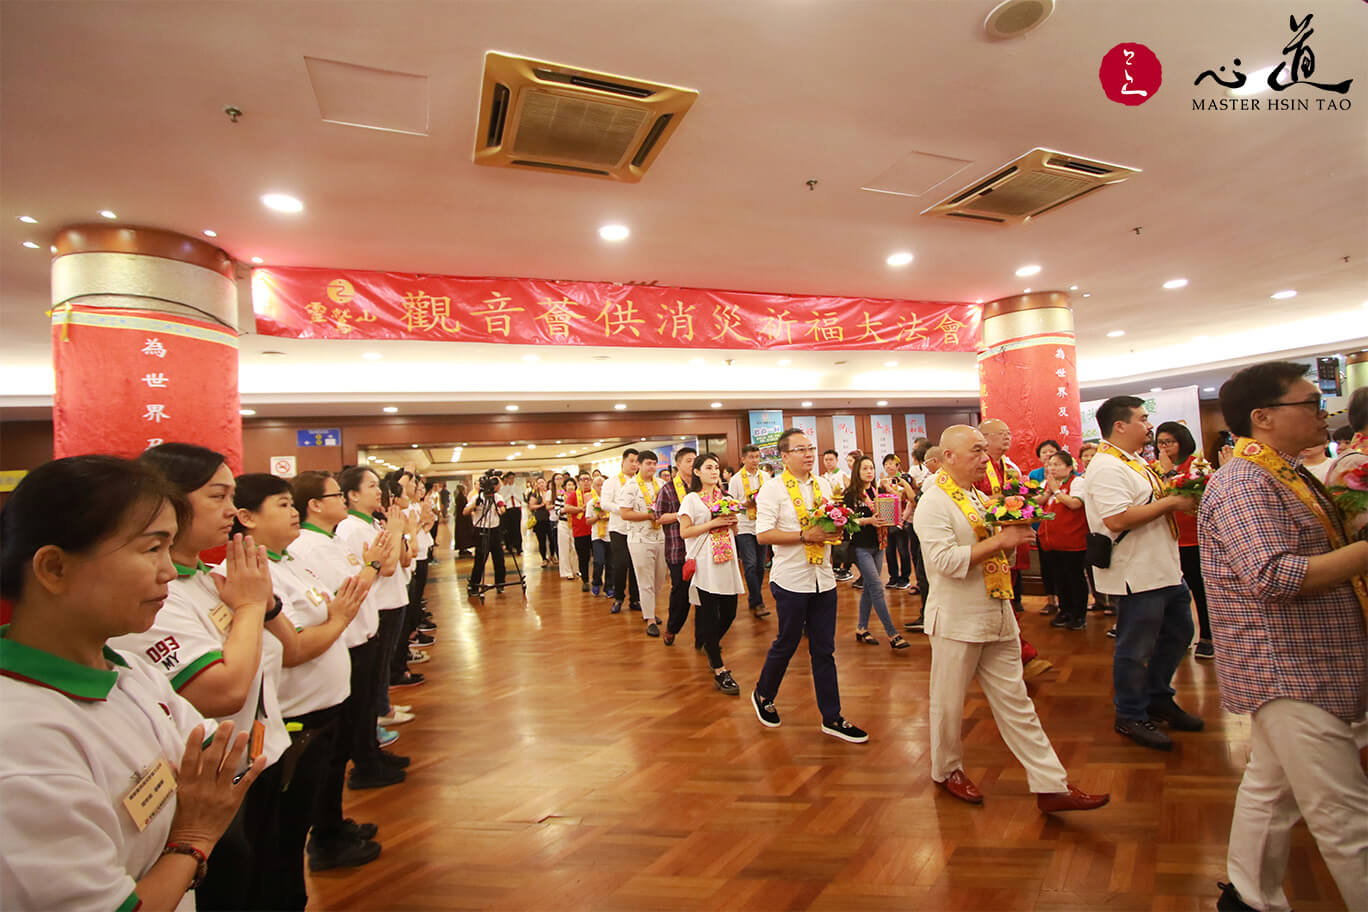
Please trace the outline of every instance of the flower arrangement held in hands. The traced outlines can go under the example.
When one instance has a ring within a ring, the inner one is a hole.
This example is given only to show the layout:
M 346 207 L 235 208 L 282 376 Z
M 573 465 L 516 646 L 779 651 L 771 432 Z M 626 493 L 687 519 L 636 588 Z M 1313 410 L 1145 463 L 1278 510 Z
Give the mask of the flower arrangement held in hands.
M 1055 514 L 1047 511 L 1044 505 L 1045 493 L 1040 483 L 1030 478 L 1010 478 L 1002 487 L 1001 494 L 994 497 L 984 515 L 985 521 L 992 526 L 1031 524 L 1055 518 Z
M 1352 523 L 1368 512 L 1368 463 L 1364 463 L 1342 475 L 1339 483 L 1328 488 L 1338 510 L 1344 518 Z
M 747 507 L 741 501 L 728 495 L 722 495 L 716 500 L 709 503 L 712 517 L 730 516 L 746 513 Z
M 820 528 L 832 536 L 840 535 L 846 537 L 852 536 L 857 529 L 857 525 L 853 520 L 853 511 L 839 503 L 832 501 L 823 501 L 820 506 L 811 513 L 811 526 Z
M 1170 493 L 1191 497 L 1199 501 L 1215 470 L 1208 461 L 1199 455 L 1191 463 L 1187 472 L 1180 473 L 1171 479 L 1169 485 Z

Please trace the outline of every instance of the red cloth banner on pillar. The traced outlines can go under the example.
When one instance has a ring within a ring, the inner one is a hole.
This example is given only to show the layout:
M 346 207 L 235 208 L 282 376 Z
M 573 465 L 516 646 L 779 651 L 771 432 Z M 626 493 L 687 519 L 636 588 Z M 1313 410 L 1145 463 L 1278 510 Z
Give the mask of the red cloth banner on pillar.
M 254 268 L 251 287 L 259 334 L 312 339 L 396 339 L 523 344 L 775 350 L 880 350 L 968 352 L 979 350 L 981 308 L 975 304 L 840 297 L 800 296 L 682 288 L 499 278 L 472 278 L 311 268 Z
M 98 452 L 133 458 L 150 446 L 163 442 L 195 443 L 223 453 L 235 474 L 242 470 L 242 437 L 238 387 L 238 345 L 235 331 L 188 318 L 142 311 L 65 305 L 53 312 L 53 340 L 56 387 L 53 418 L 55 458 Z
M 1008 454 L 1024 471 L 1036 466 L 1035 448 L 1041 440 L 1054 439 L 1076 458 L 1082 442 L 1080 399 L 1076 375 L 1076 352 L 1072 335 L 1059 333 L 1017 340 L 980 354 L 978 362 L 983 419 L 997 418 L 1006 421 L 1012 430 L 1012 445 Z

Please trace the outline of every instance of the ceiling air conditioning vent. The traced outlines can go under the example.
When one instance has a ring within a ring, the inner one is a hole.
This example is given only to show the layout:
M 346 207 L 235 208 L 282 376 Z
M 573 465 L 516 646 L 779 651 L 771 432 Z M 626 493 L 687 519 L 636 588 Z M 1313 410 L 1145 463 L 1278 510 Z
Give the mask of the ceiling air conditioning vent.
M 1082 197 L 1106 185 L 1123 181 L 1140 170 L 1133 168 L 1067 154 L 1044 148 L 1036 148 L 924 210 L 921 214 L 984 221 L 1005 225 L 1022 223 Z
M 487 52 L 474 161 L 482 165 L 527 168 L 593 176 L 628 182 L 640 181 L 696 99 L 697 91 L 495 52 Z

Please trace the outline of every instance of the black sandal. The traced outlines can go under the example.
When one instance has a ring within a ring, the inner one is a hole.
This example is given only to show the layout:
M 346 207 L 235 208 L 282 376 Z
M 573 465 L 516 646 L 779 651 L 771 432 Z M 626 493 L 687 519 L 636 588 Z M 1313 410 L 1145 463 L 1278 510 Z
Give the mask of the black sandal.
M 856 632 L 855 637 L 858 642 L 871 645 L 877 645 L 878 641 L 872 634 L 867 631 L 863 632 Z
M 899 634 L 894 636 L 890 641 L 890 647 L 896 650 L 901 649 L 910 648 L 910 643 L 907 641 Z

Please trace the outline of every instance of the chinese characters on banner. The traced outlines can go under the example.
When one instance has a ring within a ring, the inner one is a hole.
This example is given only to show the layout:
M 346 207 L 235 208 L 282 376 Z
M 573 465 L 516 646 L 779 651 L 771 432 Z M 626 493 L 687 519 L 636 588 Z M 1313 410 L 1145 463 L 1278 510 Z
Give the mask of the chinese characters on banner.
M 1009 456 L 1022 468 L 1036 467 L 1035 448 L 1040 440 L 1053 439 L 1075 456 L 1082 442 L 1080 398 L 1076 376 L 1074 344 L 1062 338 L 1056 341 L 980 355 L 978 363 L 984 420 L 995 418 L 1006 421 L 1013 433 Z
M 836 449 L 841 456 L 841 468 L 848 471 L 846 463 L 846 456 L 852 451 L 858 449 L 855 417 L 850 415 L 835 415 L 833 419 L 833 443 L 832 448 Z
M 817 437 L 817 422 L 815 416 L 791 416 L 791 426 L 800 430 L 809 438 L 812 444 L 818 448 L 818 458 L 816 462 L 816 471 L 821 472 L 822 461 L 819 453 L 823 448 Z
M 308 268 L 254 268 L 251 289 L 259 334 L 310 339 L 403 339 L 493 343 L 774 350 L 828 350 L 977 351 L 982 309 L 974 304 L 835 297 L 813 297 L 679 288 L 498 278 L 469 278 Z
M 140 311 L 66 305 L 52 313 L 56 394 L 54 398 L 54 457 L 103 452 L 133 458 L 149 447 L 171 441 L 196 443 L 223 453 L 234 472 L 240 472 L 242 448 L 238 393 L 238 349 L 235 331 L 185 318 Z
M 906 431 L 909 459 L 915 447 L 915 443 L 917 439 L 928 437 L 925 413 L 905 414 Z
M 883 471 L 883 461 L 886 456 L 894 453 L 894 443 L 893 420 L 892 415 L 873 415 L 869 418 L 871 422 L 871 451 L 875 461 L 877 477 L 882 477 Z

